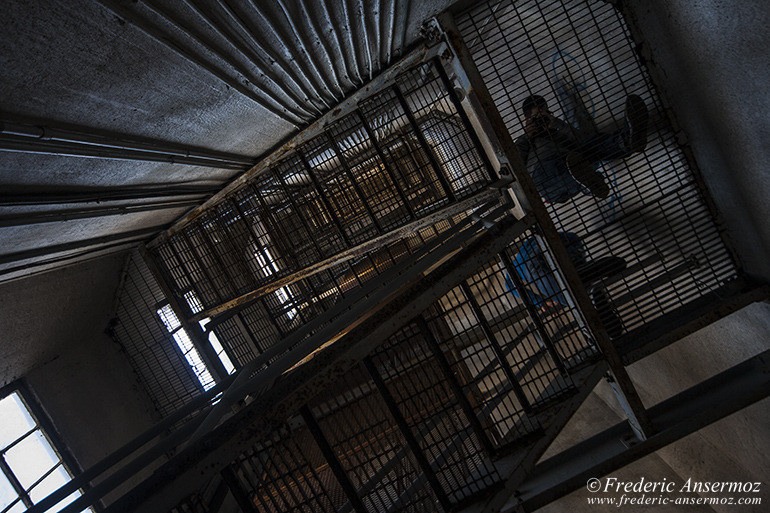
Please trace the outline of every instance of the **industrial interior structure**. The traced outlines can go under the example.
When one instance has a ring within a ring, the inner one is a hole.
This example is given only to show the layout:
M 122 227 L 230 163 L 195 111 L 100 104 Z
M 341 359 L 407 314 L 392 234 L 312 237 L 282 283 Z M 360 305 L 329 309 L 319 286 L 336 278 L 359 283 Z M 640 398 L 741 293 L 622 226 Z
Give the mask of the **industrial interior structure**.
M 0 432 L 0 512 L 454 512 L 589 511 L 587 479 L 611 475 L 657 480 L 748 481 L 764 483 L 745 511 L 760 511 L 767 501 L 770 292 L 768 101 L 767 8 L 762 2 L 551 0 L 319 0 L 236 1 L 232 0 L 38 0 L 3 4 L 0 131 L 0 310 L 2 319 L 0 415 L 15 400 L 29 423 L 19 432 Z M 584 137 L 623 130 L 625 99 L 637 94 L 650 112 L 644 150 L 600 163 L 611 192 L 601 199 L 582 191 L 559 203 L 544 201 L 513 139 L 523 132 L 522 101 L 533 93 L 545 97 L 552 112 Z M 50 447 L 51 462 L 37 474 L 21 469 L 22 447 L 35 437 Z M 734 511 L 713 503 L 675 510 Z

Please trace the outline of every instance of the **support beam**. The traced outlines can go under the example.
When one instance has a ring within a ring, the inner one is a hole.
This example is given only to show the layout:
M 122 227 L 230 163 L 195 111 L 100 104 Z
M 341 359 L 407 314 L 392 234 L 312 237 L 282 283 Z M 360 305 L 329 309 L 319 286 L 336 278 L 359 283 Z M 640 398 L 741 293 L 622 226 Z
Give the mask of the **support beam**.
M 629 447 L 624 441 L 632 434 L 628 425 L 624 422 L 618 424 L 540 463 L 519 489 L 519 500 L 510 502 L 501 511 L 505 512 L 522 511 L 517 506 L 528 512 L 533 511 L 585 485 L 588 478 L 606 475 L 727 416 L 770 396 L 770 351 L 766 351 L 650 408 L 648 413 L 658 429 L 651 437 Z
M 10 253 L 0 254 L 0 265 L 58 253 L 62 253 L 89 248 L 96 248 L 108 244 L 118 242 L 126 242 L 130 241 L 137 242 L 148 238 L 163 228 L 161 227 L 151 227 L 128 232 L 124 232 L 70 242 Z
M 349 479 L 337 456 L 324 435 L 320 427 L 310 411 L 307 407 L 300 408 L 300 413 L 312 436 L 313 437 L 346 496 L 356 513 L 368 513 L 367 510 Z
M 195 321 L 208 317 L 212 317 L 237 307 L 245 306 L 262 296 L 292 283 L 366 253 L 380 248 L 384 245 L 395 241 L 415 232 L 466 211 L 486 204 L 498 198 L 499 194 L 496 190 L 490 189 L 478 193 L 460 202 L 456 203 L 416 221 L 339 253 L 331 257 L 294 272 L 270 283 L 261 286 L 245 294 L 216 306 L 206 309 L 190 318 Z
M 430 487 L 444 511 L 449 511 L 452 506 L 446 493 L 441 485 L 426 456 L 403 415 L 399 409 L 394 398 L 390 392 L 376 367 L 368 356 L 362 360 L 387 408 L 394 420 L 400 432 L 411 451 L 422 473 L 426 478 Z

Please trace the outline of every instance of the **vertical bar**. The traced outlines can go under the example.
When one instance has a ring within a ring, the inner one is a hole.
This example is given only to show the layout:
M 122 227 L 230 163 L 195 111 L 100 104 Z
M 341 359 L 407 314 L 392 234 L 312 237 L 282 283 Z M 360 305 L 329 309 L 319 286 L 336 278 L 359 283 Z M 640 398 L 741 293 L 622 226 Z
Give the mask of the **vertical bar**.
M 268 262 L 273 269 L 275 273 L 279 272 L 275 263 L 266 254 L 265 249 L 260 240 L 259 234 L 256 232 L 252 223 L 248 221 L 244 212 L 235 200 L 231 199 L 229 201 L 235 212 L 239 215 L 235 218 L 242 224 L 245 225 L 248 232 L 252 237 L 255 245 L 265 261 Z
M 525 411 L 531 411 L 531 404 L 518 381 L 513 370 L 507 360 L 507 356 L 504 352 L 497 338 L 488 323 L 469 286 L 465 280 L 460 285 L 463 292 L 466 297 L 473 312 L 476 317 L 483 332 L 496 356 L 500 362 L 501 367 L 515 394 L 521 403 Z
M 437 477 L 405 419 L 398 408 L 396 402 L 390 392 L 387 388 L 378 370 L 369 357 L 365 357 L 363 362 L 391 415 L 394 419 L 398 427 L 405 439 L 436 497 L 444 510 L 449 511 L 452 506 L 446 493 L 439 482 Z
M 360 198 L 368 214 L 371 218 L 377 231 L 380 234 L 385 233 L 379 221 L 376 217 L 364 194 L 356 180 L 352 172 L 351 168 L 338 143 L 334 137 L 326 131 L 323 131 L 324 135 L 336 153 L 340 161 L 340 164 L 344 170 L 354 189 Z
M 294 270 L 299 269 L 299 265 L 293 252 L 283 244 L 284 234 L 269 208 L 264 201 L 259 192 L 253 184 L 248 184 L 249 189 L 257 200 L 261 208 L 260 217 L 264 216 L 265 220 L 274 234 L 270 237 L 276 245 L 283 246 L 282 249 L 286 255 L 291 259 Z
M 399 197 L 403 203 L 409 214 L 412 219 L 416 219 L 416 216 L 411 205 L 408 200 L 399 182 L 398 177 L 391 167 L 366 119 L 360 111 L 356 110 L 355 112 L 374 148 L 381 161 L 386 172 L 391 179 L 397 192 Z
M 186 245 L 196 264 L 209 282 L 212 289 L 221 302 L 224 301 L 224 298 L 218 289 L 208 269 L 204 264 L 200 256 L 197 252 L 195 247 L 189 237 L 187 230 L 182 230 L 180 233 Z M 178 253 L 169 239 L 168 243 L 181 265 L 184 265 Z
M 221 475 L 225 483 L 235 499 L 236 502 L 242 513 L 259 513 L 259 511 L 252 500 L 244 489 L 232 466 L 229 466 L 221 471 Z
M 237 295 L 239 292 L 235 278 L 233 277 L 229 268 L 222 260 L 218 254 L 215 247 L 208 234 L 202 222 L 199 225 L 199 232 L 204 243 L 207 247 L 219 268 L 219 272 L 227 277 L 228 281 L 233 289 L 233 293 Z M 223 239 L 226 239 L 225 234 L 223 233 Z
M 469 135 L 489 175 L 491 181 L 497 180 L 498 178 L 486 152 L 484 151 L 483 146 L 468 116 L 463 107 L 461 102 L 457 97 L 453 86 L 444 68 L 438 58 L 434 58 L 434 65 L 438 70 L 439 75 L 444 85 L 448 95 L 464 125 L 466 133 Z
M 423 148 L 436 174 L 440 184 L 446 195 L 452 202 L 456 201 L 456 197 L 444 173 L 444 169 L 438 161 L 420 128 L 403 95 L 398 85 L 394 84 L 392 89 L 406 116 L 420 144 Z
M 287 198 L 300 221 L 310 237 L 312 242 L 322 259 L 325 255 L 313 234 L 313 230 L 311 230 L 302 212 L 295 203 L 289 188 L 280 173 L 275 170 L 271 170 L 272 174 L 280 181 Z
M 483 427 L 455 375 L 450 365 L 423 316 L 421 315 L 415 318 L 416 323 L 449 383 L 462 409 L 469 421 L 472 429 L 488 454 L 492 455 L 496 450 Z
M 512 262 L 504 250 L 499 256 L 519 295 L 524 304 L 529 315 L 532 319 L 541 338 L 546 348 L 560 372 L 565 378 L 569 374 L 558 352 L 539 315 L 536 307 L 529 296 L 527 288 L 518 274 Z
M 341 486 L 348 500 L 352 505 L 356 513 L 368 513 L 366 508 L 349 479 L 345 471 L 317 422 L 307 406 L 304 406 L 300 409 L 300 413 L 307 426 L 309 431 L 319 447 L 330 468 Z
M 220 381 L 229 375 L 221 361 L 198 324 L 188 320 L 188 315 L 189 307 L 181 303 L 173 293 L 171 288 L 157 264 L 144 245 L 140 246 L 140 253 L 149 269 L 153 275 L 166 298 L 170 306 L 209 370 L 216 381 Z
M 348 247 L 352 247 L 352 244 L 346 231 L 341 221 L 337 215 L 336 209 L 334 208 L 322 187 L 322 185 L 304 156 L 298 148 L 295 152 L 312 181 L 322 201 L 338 231 Z

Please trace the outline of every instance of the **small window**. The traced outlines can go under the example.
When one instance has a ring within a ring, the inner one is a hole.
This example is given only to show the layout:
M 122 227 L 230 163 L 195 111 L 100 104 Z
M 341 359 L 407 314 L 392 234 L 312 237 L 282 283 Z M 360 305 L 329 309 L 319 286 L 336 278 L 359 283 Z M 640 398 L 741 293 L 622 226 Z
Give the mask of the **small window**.
M 71 480 L 72 475 L 63 462 L 61 455 L 51 437 L 52 433 L 45 430 L 35 413 L 39 408 L 29 407 L 33 404 L 21 387 L 10 387 L 0 390 L 0 471 L 0 513 L 15 513 L 25 511 Z M 48 511 L 55 512 L 61 510 L 83 494 L 79 490 L 74 492 Z M 90 507 L 84 511 L 94 511 Z
M 204 390 L 210 390 L 216 383 L 210 371 L 198 351 L 194 346 L 188 334 L 184 329 L 169 304 L 165 304 L 156 310 L 158 315 L 169 332 L 172 336 L 187 362 L 193 370 Z M 235 368 L 213 330 L 207 338 L 229 375 L 235 372 Z M 194 294 L 189 293 L 184 296 L 195 312 L 195 304 L 200 304 Z M 205 325 L 210 321 L 208 317 L 198 323 L 205 332 Z

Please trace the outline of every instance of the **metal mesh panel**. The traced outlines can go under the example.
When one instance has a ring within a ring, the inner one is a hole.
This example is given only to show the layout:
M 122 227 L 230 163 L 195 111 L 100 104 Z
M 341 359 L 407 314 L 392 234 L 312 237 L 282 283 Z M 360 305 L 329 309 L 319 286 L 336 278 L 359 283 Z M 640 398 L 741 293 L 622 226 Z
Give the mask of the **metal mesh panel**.
M 434 467 L 444 493 L 452 503 L 456 503 L 496 483 L 500 478 L 471 429 L 468 420 L 459 406 L 447 380 L 416 326 L 409 324 L 370 355 L 411 430 L 416 434 L 420 447 Z
M 443 70 L 432 62 L 400 74 L 392 85 L 374 93 L 349 114 L 327 125 L 321 134 L 288 151 L 286 155 L 180 228 L 175 234 L 150 248 L 169 277 L 172 290 L 181 294 L 193 289 L 205 310 L 234 299 L 251 290 L 335 256 L 355 246 L 420 219 L 485 187 L 491 180 L 490 168 L 469 135 L 460 112 L 451 98 Z M 288 286 L 287 296 L 305 294 Z
M 163 416 L 170 414 L 203 391 L 200 383 L 174 342 L 166 327 L 156 313 L 157 305 L 165 302 L 165 298 L 151 274 L 137 252 L 134 250 L 127 265 L 123 287 L 119 294 L 116 322 L 112 332 L 113 338 L 123 347 L 130 362 L 158 411 Z
M 306 429 L 300 426 L 297 418 L 291 422 L 283 425 L 274 431 L 251 450 L 239 457 L 232 467 L 239 479 L 240 483 L 252 499 L 257 510 L 264 513 L 321 512 L 336 512 L 345 500 L 340 488 L 319 449 Z
M 613 311 L 616 334 L 643 326 L 667 312 L 711 292 L 736 277 L 736 268 L 722 241 L 692 167 L 678 143 L 659 98 L 637 56 L 623 19 L 608 2 L 571 0 L 519 1 L 502 0 L 481 3 L 457 18 L 459 29 L 510 133 L 523 134 L 522 102 L 530 95 L 542 95 L 554 116 L 567 122 L 578 143 L 572 150 L 592 161 L 601 153 L 594 134 L 608 134 L 601 140 L 624 141 L 623 117 L 627 95 L 639 95 L 650 111 L 647 148 L 624 158 L 618 154 L 606 156 L 597 168 L 611 189 L 605 200 L 575 189 L 577 182 L 563 172 L 565 164 L 541 153 L 529 157 L 528 167 L 546 200 L 558 198 L 547 205 L 560 232 L 578 234 L 589 262 L 612 255 L 624 259 L 628 268 L 604 281 L 604 309 Z M 569 189 L 571 197 L 559 199 Z

